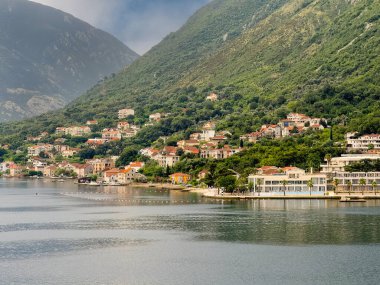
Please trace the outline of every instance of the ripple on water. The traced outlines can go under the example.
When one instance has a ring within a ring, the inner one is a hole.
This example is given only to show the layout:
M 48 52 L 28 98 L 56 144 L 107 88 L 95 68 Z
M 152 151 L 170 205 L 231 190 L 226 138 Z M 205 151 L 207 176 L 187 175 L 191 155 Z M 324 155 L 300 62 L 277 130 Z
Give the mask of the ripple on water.
M 90 238 L 88 239 L 59 239 L 39 240 L 35 240 L 11 242 L 4 242 L 0 243 L 0 259 L 5 260 L 32 258 L 57 254 L 69 254 L 74 251 L 90 250 L 115 247 L 136 246 L 140 246 L 148 243 L 150 240 L 140 239 L 105 238 Z

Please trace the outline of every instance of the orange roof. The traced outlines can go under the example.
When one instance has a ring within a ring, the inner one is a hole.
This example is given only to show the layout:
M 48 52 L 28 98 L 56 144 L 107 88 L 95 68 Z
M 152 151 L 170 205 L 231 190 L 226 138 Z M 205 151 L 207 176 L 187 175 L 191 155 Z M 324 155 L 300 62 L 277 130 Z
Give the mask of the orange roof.
M 190 177 L 190 175 L 189 174 L 181 173 L 175 173 L 169 176 L 174 177 Z

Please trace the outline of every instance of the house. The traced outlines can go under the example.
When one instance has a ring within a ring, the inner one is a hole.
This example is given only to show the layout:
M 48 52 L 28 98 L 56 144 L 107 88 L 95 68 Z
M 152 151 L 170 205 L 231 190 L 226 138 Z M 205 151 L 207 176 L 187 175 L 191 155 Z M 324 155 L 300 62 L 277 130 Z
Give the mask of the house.
M 306 123 L 306 122 L 310 122 L 310 117 L 304 114 L 296 113 L 290 113 L 287 115 L 287 119 L 294 122 L 296 126 L 300 126 L 304 127 Z
M 113 168 L 113 169 L 108 170 L 103 173 L 103 180 L 108 183 L 113 182 L 117 182 L 118 180 L 118 175 L 120 171 L 121 170 L 117 168 Z
M 32 170 L 36 171 L 40 171 L 43 172 L 45 167 L 48 165 L 46 161 L 38 157 L 33 157 L 28 160 L 28 164 L 31 165 Z
M 106 139 L 95 138 L 93 139 L 88 139 L 86 143 L 86 144 L 90 146 L 95 147 L 102 145 L 108 142 L 108 140 Z
M 282 134 L 281 133 L 281 127 L 277 125 L 263 125 L 260 130 L 263 136 L 271 138 L 281 138 Z
M 194 140 L 199 141 L 201 139 L 202 133 L 194 133 L 190 135 L 190 140 Z
M 56 134 L 61 135 L 82 136 L 85 136 L 92 133 L 90 127 L 86 126 L 72 126 L 70 127 L 57 127 L 56 130 Z
M 128 122 L 122 121 L 123 122 L 118 122 L 117 129 L 120 130 L 126 130 L 130 128 L 130 124 Z
M 248 178 L 248 182 L 254 184 L 254 192 L 266 192 L 283 193 L 284 191 L 288 193 L 295 194 L 309 193 L 310 190 L 307 182 L 312 181 L 313 186 L 311 191 L 317 194 L 321 194 L 327 192 L 327 178 L 326 174 L 320 174 L 306 173 L 305 170 L 295 167 L 276 168 L 276 167 L 271 166 L 269 167 L 263 167 L 262 172 L 259 171 L 257 174 L 251 174 Z
M 210 172 L 208 170 L 204 169 L 205 170 L 200 171 L 198 175 L 198 179 L 205 179 L 206 177 Z
M 347 149 L 351 151 L 352 150 L 365 151 L 371 148 L 376 149 L 380 149 L 380 134 L 368 134 L 360 136 L 357 135 L 359 134 L 355 132 L 353 133 L 347 133 L 345 136 L 346 141 Z
M 28 157 L 36 157 L 40 155 L 40 153 L 45 153 L 49 152 L 53 150 L 54 146 L 50 144 L 39 144 L 32 146 L 28 147 L 27 152 L 28 150 Z
M 49 165 L 51 166 L 45 166 L 42 172 L 43 172 L 43 176 L 46 177 L 54 177 L 55 175 L 56 170 L 58 169 L 57 166 L 53 165 Z
M 245 135 L 240 136 L 240 140 L 247 141 L 251 143 L 255 143 L 262 137 L 262 133 L 260 132 L 252 132 L 254 133 L 250 133 Z
M 162 151 L 163 154 L 173 155 L 177 155 L 176 154 L 179 148 L 178 147 L 170 146 L 165 146 Z
M 149 121 L 152 122 L 158 122 L 160 121 L 162 117 L 161 113 L 156 113 L 149 115 Z
M 218 95 L 215 93 L 210 93 L 206 98 L 206 100 L 214 102 L 218 100 Z
M 62 168 L 66 170 L 71 170 L 76 174 L 78 178 L 86 177 L 90 175 L 92 175 L 93 171 L 92 165 L 85 163 L 87 164 L 71 163 L 66 163 L 68 164 L 64 164 L 59 168 Z
M 137 172 L 146 165 L 144 164 L 146 163 L 137 161 L 135 162 L 130 162 L 129 166 L 128 166 L 125 168 L 129 167 L 133 169 Z
M 212 140 L 210 141 L 217 143 L 217 144 L 222 143 L 224 143 L 227 139 L 228 138 L 222 135 L 217 135 L 219 136 L 215 136 L 209 139 Z
M 130 167 L 128 167 L 128 168 L 120 170 L 118 174 L 118 176 L 117 180 L 119 183 L 126 184 L 133 182 L 136 177 L 137 171 L 134 169 Z
M 201 157 L 204 158 L 223 159 L 229 158 L 231 156 L 243 150 L 242 148 L 232 148 L 228 145 L 223 146 L 225 147 L 219 149 L 215 148 L 205 148 L 201 150 Z
M 144 148 L 146 149 L 142 149 L 139 151 L 141 155 L 143 155 L 151 158 L 156 155 L 160 152 L 158 149 L 150 148 Z
M 86 125 L 97 125 L 98 123 L 98 121 L 96 120 L 88 120 L 86 123 Z
M 127 109 L 122 109 L 118 111 L 118 117 L 119 119 L 123 119 L 129 117 L 129 116 L 133 116 L 135 115 L 135 111 L 133 109 L 125 108 Z
M 184 152 L 184 153 L 189 154 L 199 155 L 200 153 L 199 149 L 193 146 L 186 146 L 182 148 Z
M 200 136 L 200 140 L 205 141 L 210 141 L 211 138 L 215 137 L 215 123 L 211 122 L 208 122 L 204 124 L 202 128 L 202 132 Z
M 166 154 L 160 153 L 156 155 L 152 158 L 152 159 L 156 160 L 161 167 L 172 167 L 180 160 L 180 156 L 175 155 L 171 154 Z
M 62 151 L 61 150 L 61 155 L 66 158 L 72 157 L 76 155 L 80 150 L 80 148 L 70 148 L 66 149 Z
M 99 174 L 106 170 L 113 169 L 115 166 L 115 162 L 113 159 L 109 158 L 100 158 L 102 159 L 97 159 L 87 160 L 86 162 L 91 165 L 92 165 L 93 173 L 94 174 Z
M 200 145 L 200 144 L 199 140 L 180 140 L 182 141 L 178 141 L 177 144 L 178 147 L 183 148 L 186 146 L 188 146 L 195 147 Z
M 182 173 L 175 173 L 171 175 L 170 174 L 171 183 L 174 184 L 186 184 L 190 181 L 191 177 L 190 175 Z
M 325 160 L 327 163 L 320 166 L 322 170 L 321 169 L 321 173 L 326 173 L 328 174 L 338 172 L 345 172 L 345 167 L 353 163 L 359 162 L 365 160 L 376 160 L 380 159 L 380 155 L 378 154 L 344 154 L 340 157 L 334 157 L 329 161 Z
M 337 181 L 337 183 L 335 191 L 359 192 L 379 190 L 380 182 L 380 172 L 347 172 L 343 171 L 334 173 L 333 177 L 333 181 Z M 365 183 L 362 186 L 362 180 Z M 375 185 L 372 184 L 375 180 Z
M 9 170 L 11 165 L 14 165 L 15 163 L 10 161 L 6 161 L 1 163 L 0 164 L 0 172 L 3 173 L 7 172 L 7 170 Z
M 128 129 L 123 131 L 122 130 L 122 134 L 121 132 L 122 137 L 126 138 L 130 138 L 135 136 L 136 135 L 138 131 L 135 129 Z
M 102 132 L 102 139 L 109 140 L 120 140 L 122 139 L 122 135 L 120 131 L 119 130 L 111 129 L 104 129 Z
M 14 177 L 21 176 L 23 173 L 24 169 L 25 168 L 21 166 L 16 164 L 13 164 L 9 166 L 9 175 L 10 177 Z

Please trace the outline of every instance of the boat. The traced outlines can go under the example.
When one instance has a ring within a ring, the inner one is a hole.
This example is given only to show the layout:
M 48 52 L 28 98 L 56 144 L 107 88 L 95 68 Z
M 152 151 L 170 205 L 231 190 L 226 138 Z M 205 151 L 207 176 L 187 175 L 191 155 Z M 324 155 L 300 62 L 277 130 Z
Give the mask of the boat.
M 61 182 L 62 183 L 66 181 L 63 179 L 58 179 L 57 182 Z
M 89 186 L 101 186 L 101 184 L 94 181 L 90 181 L 92 182 L 88 183 Z
M 368 202 L 365 199 L 361 198 L 354 198 L 346 197 L 342 197 L 340 200 L 340 202 L 360 202 L 364 203 L 362 202 Z

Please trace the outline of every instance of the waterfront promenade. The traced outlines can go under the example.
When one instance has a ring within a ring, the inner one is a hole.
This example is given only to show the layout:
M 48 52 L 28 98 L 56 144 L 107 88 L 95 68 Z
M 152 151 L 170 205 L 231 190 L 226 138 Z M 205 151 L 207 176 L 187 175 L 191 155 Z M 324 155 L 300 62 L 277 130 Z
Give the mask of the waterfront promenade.
M 304 192 L 302 193 L 286 193 L 286 194 L 275 192 L 277 193 L 240 193 L 218 193 L 216 189 L 210 190 L 206 189 L 209 191 L 203 191 L 202 196 L 206 198 L 221 199 L 231 200 L 232 199 L 249 199 L 253 200 L 258 199 L 311 199 L 338 200 L 346 198 L 357 199 L 380 199 L 380 193 L 376 193 L 370 192 L 364 194 L 355 192 L 356 193 L 336 193 L 332 192 L 322 193 L 318 193 L 312 192 L 312 194 Z

